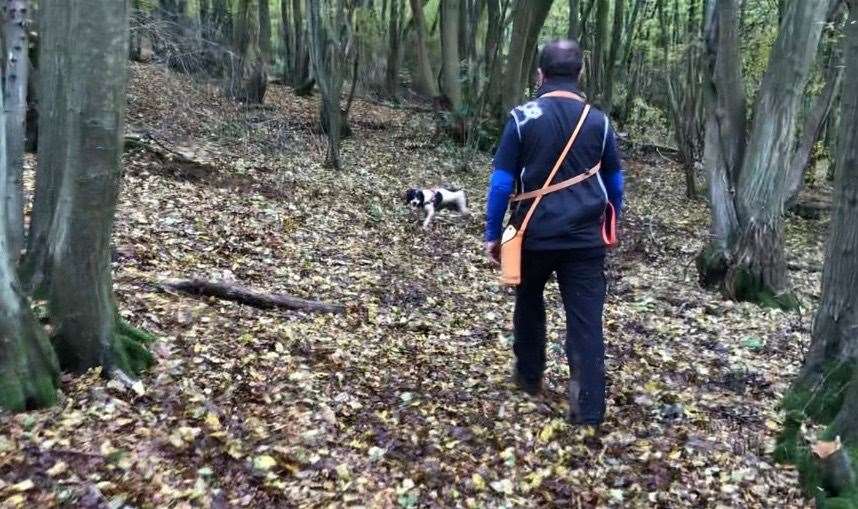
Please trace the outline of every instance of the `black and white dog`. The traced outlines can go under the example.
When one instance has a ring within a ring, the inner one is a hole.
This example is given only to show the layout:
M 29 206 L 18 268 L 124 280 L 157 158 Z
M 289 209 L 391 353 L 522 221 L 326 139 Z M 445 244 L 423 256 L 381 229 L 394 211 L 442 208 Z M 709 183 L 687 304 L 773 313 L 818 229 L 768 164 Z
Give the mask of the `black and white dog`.
M 428 228 L 436 212 L 445 209 L 455 211 L 461 215 L 469 215 L 469 211 L 467 207 L 467 199 L 463 190 L 455 189 L 448 189 L 440 187 L 426 189 L 410 189 L 406 192 L 405 201 L 411 209 L 423 213 L 425 217 L 422 225 L 424 229 Z

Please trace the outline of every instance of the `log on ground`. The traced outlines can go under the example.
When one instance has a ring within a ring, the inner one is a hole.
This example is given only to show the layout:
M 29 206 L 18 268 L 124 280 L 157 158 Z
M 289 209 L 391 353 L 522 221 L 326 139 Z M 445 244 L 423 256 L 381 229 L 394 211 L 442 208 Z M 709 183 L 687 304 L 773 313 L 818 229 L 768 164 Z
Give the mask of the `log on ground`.
M 346 306 L 339 304 L 334 304 L 304 299 L 285 294 L 269 294 L 256 291 L 228 282 L 216 282 L 199 279 L 173 279 L 160 282 L 161 287 L 168 291 L 182 292 L 193 295 L 214 297 L 243 304 L 262 309 L 270 309 L 277 308 L 310 312 L 339 314 L 345 312 Z

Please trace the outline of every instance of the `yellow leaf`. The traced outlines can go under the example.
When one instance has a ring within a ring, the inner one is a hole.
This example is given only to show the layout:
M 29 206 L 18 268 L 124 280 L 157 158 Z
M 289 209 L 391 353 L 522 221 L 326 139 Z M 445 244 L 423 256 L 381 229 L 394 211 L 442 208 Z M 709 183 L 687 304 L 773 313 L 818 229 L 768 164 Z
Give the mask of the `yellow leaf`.
M 479 491 L 483 491 L 486 487 L 486 483 L 484 479 L 477 473 L 472 474 L 472 482 L 475 488 Z
M 211 431 L 220 431 L 222 428 L 222 426 L 218 416 L 215 414 L 210 412 L 206 414 L 205 419 L 206 424 Z
M 0 506 L 4 508 L 16 508 L 23 507 L 26 500 L 24 496 L 20 494 L 16 494 L 5 499 Z
M 29 490 L 33 488 L 34 484 L 32 480 L 28 479 L 11 486 L 12 491 L 19 492 L 24 492 Z
M 267 472 L 277 465 L 276 460 L 272 457 L 268 455 L 261 455 L 255 457 L 253 461 L 253 467 L 258 470 Z
M 62 474 L 68 470 L 68 466 L 65 462 L 61 461 L 57 461 L 51 468 L 46 471 L 47 474 L 52 477 L 55 477 Z

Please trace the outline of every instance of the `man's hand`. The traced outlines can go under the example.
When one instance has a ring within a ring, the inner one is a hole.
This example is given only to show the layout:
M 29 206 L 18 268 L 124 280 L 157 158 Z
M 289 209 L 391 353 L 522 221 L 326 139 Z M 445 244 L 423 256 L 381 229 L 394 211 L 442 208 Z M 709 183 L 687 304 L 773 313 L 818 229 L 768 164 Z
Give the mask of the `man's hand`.
M 500 264 L 500 245 L 498 241 L 489 241 L 484 243 L 484 250 L 491 263 L 497 266 L 501 265 Z

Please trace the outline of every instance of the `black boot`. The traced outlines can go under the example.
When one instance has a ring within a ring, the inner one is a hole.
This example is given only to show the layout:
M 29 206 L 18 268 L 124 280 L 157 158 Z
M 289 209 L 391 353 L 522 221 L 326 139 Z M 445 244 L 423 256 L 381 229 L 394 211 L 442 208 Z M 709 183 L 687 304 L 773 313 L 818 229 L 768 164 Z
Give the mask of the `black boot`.
M 534 397 L 540 395 L 542 391 L 542 384 L 541 380 L 534 382 L 528 382 L 521 376 L 517 369 L 514 368 L 512 379 L 514 384 L 521 390 L 527 394 Z

